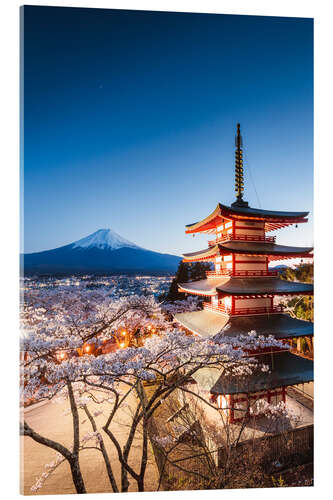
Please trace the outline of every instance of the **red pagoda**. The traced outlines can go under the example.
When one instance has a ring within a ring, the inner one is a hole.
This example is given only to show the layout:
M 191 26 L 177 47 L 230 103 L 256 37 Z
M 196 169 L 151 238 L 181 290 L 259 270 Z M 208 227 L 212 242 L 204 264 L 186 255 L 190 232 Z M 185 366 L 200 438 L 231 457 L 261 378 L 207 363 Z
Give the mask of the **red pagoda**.
M 313 336 L 313 323 L 293 318 L 283 312 L 281 305 L 276 305 L 277 299 L 282 296 L 301 296 L 313 294 L 313 284 L 287 281 L 280 278 L 278 272 L 269 269 L 269 263 L 275 260 L 310 257 L 313 249 L 308 247 L 291 247 L 277 244 L 275 236 L 267 236 L 269 232 L 295 224 L 306 223 L 308 212 L 289 212 L 265 210 L 250 207 L 243 197 L 244 190 L 242 141 L 239 124 L 237 123 L 235 171 L 235 182 L 236 200 L 230 207 L 219 203 L 213 212 L 201 221 L 186 226 L 186 234 L 205 233 L 214 235 L 206 249 L 183 255 L 185 262 L 209 261 L 214 263 L 214 270 L 207 272 L 206 279 L 180 284 L 178 289 L 182 292 L 207 297 L 207 301 L 203 303 L 203 310 L 175 315 L 175 320 L 192 333 L 204 336 L 220 334 L 227 336 L 238 336 L 254 330 L 258 335 L 272 335 L 277 339 L 285 341 L 286 349 L 269 353 L 255 352 L 259 360 L 270 367 L 269 372 L 249 378 L 241 384 L 228 380 L 216 370 L 210 369 L 203 376 L 198 372 L 196 381 L 209 391 L 220 408 L 227 408 L 228 417 L 232 423 L 244 417 L 244 407 L 252 400 L 263 398 L 275 404 L 286 399 L 286 387 L 313 381 L 313 361 L 291 354 L 289 344 L 291 339 L 304 337 L 308 339 Z

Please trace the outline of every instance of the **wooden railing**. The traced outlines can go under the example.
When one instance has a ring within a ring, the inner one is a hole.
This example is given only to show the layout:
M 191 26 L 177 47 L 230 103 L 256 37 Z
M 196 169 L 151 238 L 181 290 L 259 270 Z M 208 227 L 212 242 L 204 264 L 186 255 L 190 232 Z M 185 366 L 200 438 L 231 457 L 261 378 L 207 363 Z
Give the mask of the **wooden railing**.
M 206 277 L 208 278 L 223 277 L 232 276 L 245 277 L 262 276 L 275 277 L 278 275 L 278 271 L 262 270 L 241 270 L 235 271 L 228 269 L 224 269 L 220 271 L 207 271 L 206 273 Z
M 206 310 L 223 313 L 228 314 L 232 313 L 231 312 L 231 308 L 229 307 L 227 307 L 223 304 L 213 304 L 208 302 L 204 302 L 203 304 L 203 308 Z
M 279 313 L 283 312 L 283 307 L 281 306 L 275 306 L 271 308 L 266 307 L 262 307 L 242 308 L 238 308 L 231 314 L 234 315 L 242 315 L 263 314 L 270 314 Z
M 253 241 L 266 242 L 273 243 L 277 240 L 275 236 L 262 236 L 256 235 L 258 236 L 244 235 L 237 235 L 227 234 L 229 235 L 224 235 L 213 240 L 208 241 L 208 246 L 213 246 L 219 243 L 232 240 L 243 241 Z
M 202 307 L 206 310 L 228 314 L 233 316 L 245 315 L 266 314 L 270 314 L 279 313 L 283 312 L 283 306 L 265 307 L 240 308 L 234 309 L 236 310 L 232 312 L 230 307 L 228 307 L 223 304 L 213 304 L 208 302 L 204 302 Z

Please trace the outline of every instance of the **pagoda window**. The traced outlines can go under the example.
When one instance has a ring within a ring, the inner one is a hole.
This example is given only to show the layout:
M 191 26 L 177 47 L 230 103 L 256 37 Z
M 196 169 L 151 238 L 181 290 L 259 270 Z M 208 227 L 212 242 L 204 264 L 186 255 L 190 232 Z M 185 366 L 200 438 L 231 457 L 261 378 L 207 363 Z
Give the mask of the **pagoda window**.
M 249 310 L 253 310 L 254 313 L 256 309 L 264 310 L 263 312 L 271 310 L 272 306 L 271 302 L 271 298 L 264 298 L 260 297 L 258 298 L 250 298 L 246 299 L 240 298 L 235 299 L 235 313 L 249 313 L 248 309 Z
M 226 223 L 225 226 L 226 229 L 231 228 L 232 228 L 233 224 L 232 220 L 231 222 Z
M 224 262 L 232 261 L 232 255 L 227 255 L 223 257 Z
M 224 410 L 228 408 L 228 404 L 227 397 L 226 397 L 222 395 L 218 395 L 217 398 L 217 404 L 219 409 L 224 409 Z
M 225 307 L 230 308 L 231 308 L 232 304 L 232 298 L 230 297 L 225 297 L 223 301 L 223 302 L 225 306 Z

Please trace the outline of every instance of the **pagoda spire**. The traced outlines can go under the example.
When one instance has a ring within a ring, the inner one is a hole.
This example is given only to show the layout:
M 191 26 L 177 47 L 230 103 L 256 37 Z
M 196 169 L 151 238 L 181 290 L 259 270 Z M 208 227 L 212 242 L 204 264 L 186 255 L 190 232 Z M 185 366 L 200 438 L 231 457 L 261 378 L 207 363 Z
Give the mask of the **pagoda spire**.
M 235 156 L 235 183 L 236 201 L 232 205 L 244 206 L 248 206 L 248 203 L 243 200 L 244 183 L 243 168 L 243 162 L 242 141 L 242 137 L 240 133 L 240 125 L 241 124 L 237 123 L 237 134 L 235 140 L 236 149 Z

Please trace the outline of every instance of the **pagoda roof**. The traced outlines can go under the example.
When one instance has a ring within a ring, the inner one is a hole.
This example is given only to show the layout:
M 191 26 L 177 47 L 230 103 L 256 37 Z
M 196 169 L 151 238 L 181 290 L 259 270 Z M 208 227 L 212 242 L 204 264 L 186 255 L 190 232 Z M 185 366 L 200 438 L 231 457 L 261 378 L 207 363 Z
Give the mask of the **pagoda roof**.
M 238 254 L 259 255 L 265 255 L 275 257 L 280 259 L 281 258 L 306 257 L 313 249 L 313 247 L 298 247 L 279 245 L 274 243 L 249 241 L 237 241 L 232 240 L 221 243 L 200 251 L 183 254 L 184 261 L 210 260 L 217 255 L 224 255 L 232 253 Z
M 262 277 L 254 278 L 236 278 L 230 277 L 228 281 L 224 283 L 220 283 L 217 287 L 218 291 L 226 295 L 271 294 L 284 295 L 295 294 L 293 295 L 313 294 L 313 284 L 298 282 L 287 281 L 279 278 Z
M 283 295 L 304 295 L 313 294 L 313 284 L 283 280 L 276 277 L 264 277 L 244 278 L 224 276 L 220 278 L 208 279 L 185 283 L 180 283 L 179 288 L 183 291 L 194 294 L 207 296 L 216 295 L 217 292 L 221 292 L 224 295 L 262 295 L 266 294 Z
M 193 312 L 179 313 L 174 315 L 175 320 L 191 332 L 206 338 L 211 336 L 220 335 L 228 337 L 236 337 L 240 335 L 247 335 L 250 331 L 255 330 L 257 334 L 265 336 L 272 335 L 277 339 L 286 339 L 296 337 L 313 336 L 313 323 L 306 321 L 293 318 L 287 314 L 272 314 L 245 316 L 229 316 L 225 314 L 207 310 L 202 310 Z
M 310 382 L 314 380 L 313 373 L 313 361 L 301 357 L 286 351 L 269 354 L 262 354 L 256 356 L 260 364 L 264 364 L 269 366 L 269 372 L 255 372 L 252 376 L 240 377 L 230 377 L 220 373 L 222 368 L 208 367 L 198 370 L 193 376 L 194 379 L 203 389 L 208 390 L 213 394 L 228 394 L 251 393 Z
M 219 203 L 218 204 L 214 211 L 205 218 L 200 221 L 186 225 L 186 233 L 193 233 L 212 230 L 223 221 L 224 218 L 228 220 L 251 220 L 264 221 L 266 224 L 265 230 L 270 231 L 295 223 L 307 222 L 306 216 L 307 216 L 309 212 L 292 212 L 265 210 L 250 207 L 242 204 L 238 206 L 235 202 L 231 207 Z
M 213 278 L 178 284 L 182 291 L 199 295 L 207 296 L 216 295 L 217 293 L 217 287 L 222 284 L 230 280 L 230 276 L 223 276 L 225 277 Z

